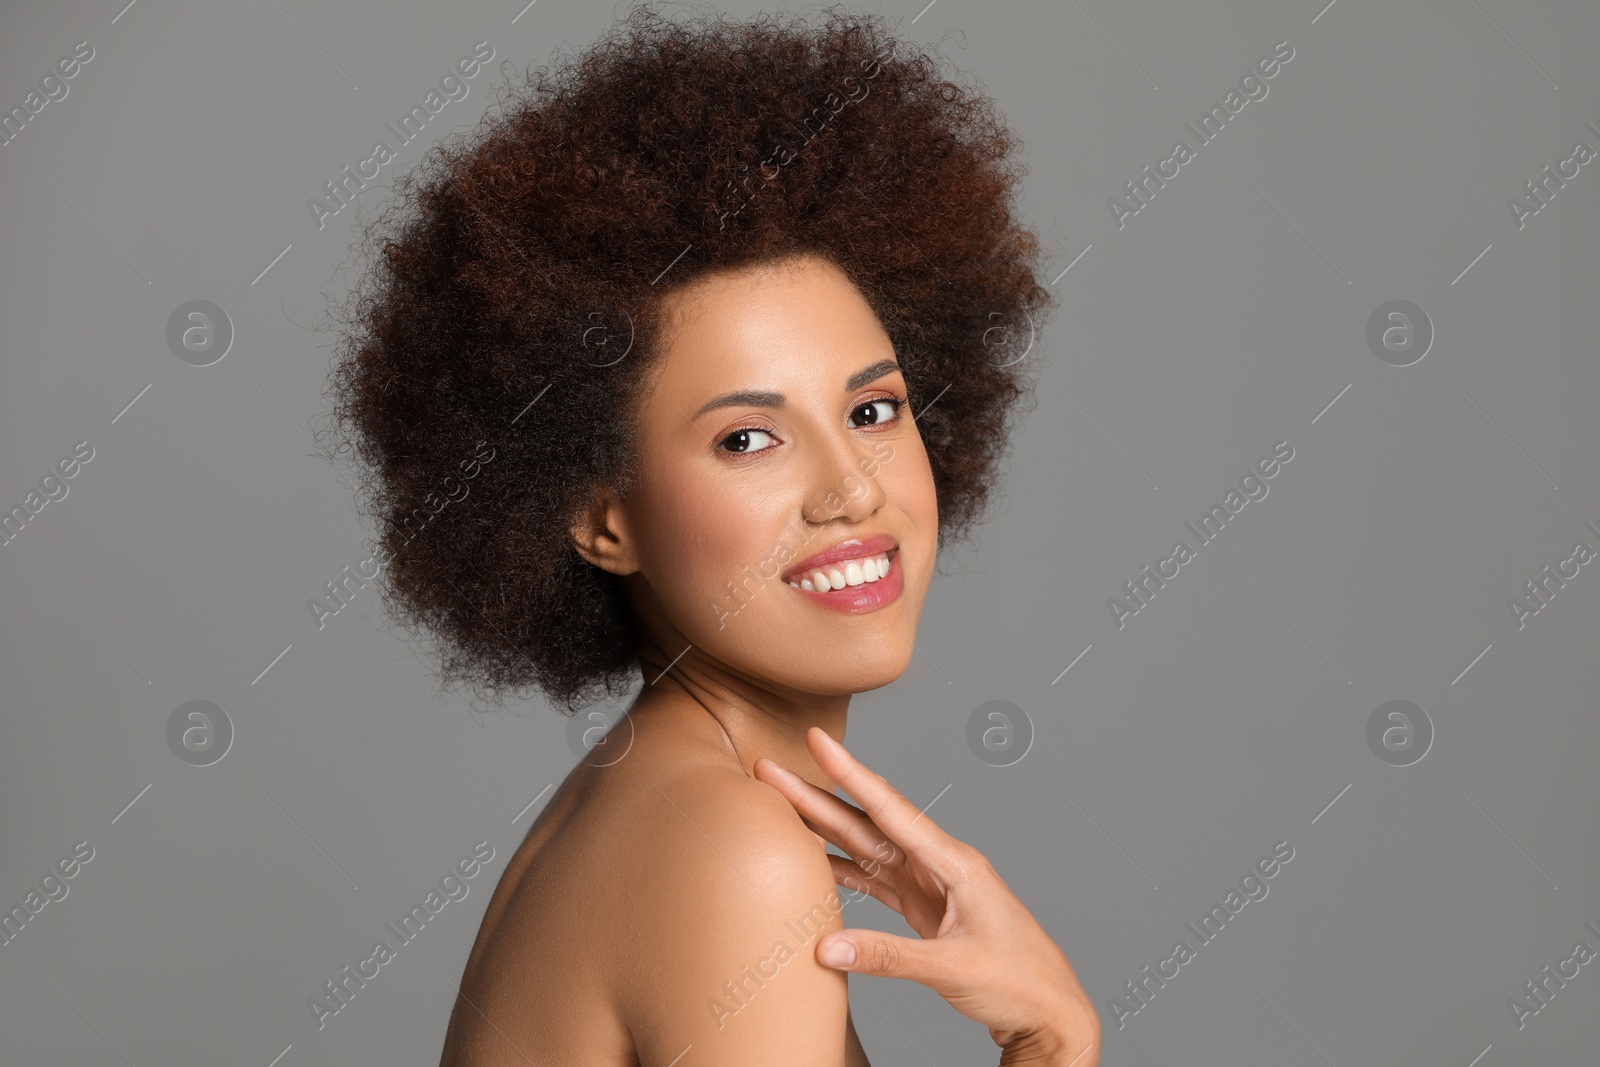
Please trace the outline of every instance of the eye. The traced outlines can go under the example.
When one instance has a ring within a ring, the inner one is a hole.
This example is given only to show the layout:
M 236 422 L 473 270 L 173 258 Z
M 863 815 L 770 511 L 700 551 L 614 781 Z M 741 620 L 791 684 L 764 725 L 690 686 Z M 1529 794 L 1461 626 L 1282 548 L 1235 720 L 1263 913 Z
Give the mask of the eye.
M 744 427 L 729 434 L 719 442 L 718 447 L 737 454 L 746 454 L 766 450 L 774 439 L 773 435 L 768 431 L 757 427 Z
M 864 412 L 868 413 L 863 425 L 878 425 L 885 424 L 893 420 L 903 408 L 906 402 L 904 397 L 884 397 L 869 401 L 859 406 L 852 412 L 853 416 Z

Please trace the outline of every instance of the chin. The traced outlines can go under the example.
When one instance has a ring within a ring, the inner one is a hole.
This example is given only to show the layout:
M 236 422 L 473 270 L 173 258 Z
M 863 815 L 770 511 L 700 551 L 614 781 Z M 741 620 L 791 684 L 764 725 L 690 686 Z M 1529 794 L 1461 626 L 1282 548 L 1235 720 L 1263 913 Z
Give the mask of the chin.
M 815 651 L 796 647 L 775 670 L 766 673 L 768 677 L 798 691 L 826 696 L 847 696 L 884 687 L 901 677 L 909 666 L 913 651 L 896 637 L 895 641 L 903 646 L 904 653 L 891 649 L 867 659 L 860 659 L 841 665 L 835 656 L 834 670 L 813 669 L 812 665 L 817 658 Z
M 885 673 L 875 680 L 862 684 L 851 690 L 851 694 L 868 692 L 885 687 L 900 678 L 904 672 L 904 665 L 901 668 L 891 673 Z

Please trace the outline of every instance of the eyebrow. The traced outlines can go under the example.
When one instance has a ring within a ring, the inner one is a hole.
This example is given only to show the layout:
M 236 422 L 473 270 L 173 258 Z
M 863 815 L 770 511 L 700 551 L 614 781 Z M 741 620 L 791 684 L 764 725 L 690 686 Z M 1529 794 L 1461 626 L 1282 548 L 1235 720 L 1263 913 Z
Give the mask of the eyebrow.
M 783 393 L 772 391 L 744 390 L 723 394 L 707 402 L 694 414 L 696 419 L 708 412 L 720 408 L 746 405 L 782 408 L 787 400 Z M 884 359 L 876 362 L 850 376 L 844 387 L 846 392 L 858 389 L 888 374 L 902 370 L 895 360 Z

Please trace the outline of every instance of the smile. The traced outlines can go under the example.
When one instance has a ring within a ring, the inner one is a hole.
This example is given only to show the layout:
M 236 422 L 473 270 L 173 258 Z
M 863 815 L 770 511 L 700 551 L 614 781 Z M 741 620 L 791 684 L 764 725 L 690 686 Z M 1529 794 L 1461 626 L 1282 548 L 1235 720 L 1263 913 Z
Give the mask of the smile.
M 789 580 L 786 584 L 798 589 L 822 593 L 877 582 L 889 575 L 892 569 L 889 553 L 880 554 L 839 561 L 804 572 L 800 580 Z
M 904 591 L 903 567 L 899 563 L 899 541 L 885 531 L 868 536 L 847 538 L 799 562 L 782 575 L 782 580 L 799 595 L 819 606 L 847 614 L 861 614 L 876 610 L 897 600 Z
M 818 606 L 843 614 L 858 615 L 879 610 L 897 601 L 904 591 L 905 586 L 898 548 L 876 554 L 845 559 L 794 571 L 785 582 L 798 595 Z

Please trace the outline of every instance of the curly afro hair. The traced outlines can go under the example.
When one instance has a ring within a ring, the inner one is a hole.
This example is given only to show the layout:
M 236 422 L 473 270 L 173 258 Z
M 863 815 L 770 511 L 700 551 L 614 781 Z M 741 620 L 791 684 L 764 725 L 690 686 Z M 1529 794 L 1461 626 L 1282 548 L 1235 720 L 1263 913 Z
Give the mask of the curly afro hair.
M 820 26 L 791 15 L 675 22 L 637 6 L 581 54 L 528 73 L 526 90 L 396 178 L 393 201 L 360 231 L 365 268 L 343 312 L 331 388 L 339 449 L 358 460 L 363 513 L 375 519 L 385 608 L 401 624 L 435 636 L 442 682 L 463 681 L 494 704 L 534 686 L 565 715 L 606 696 L 623 697 L 638 676 L 635 621 L 616 577 L 582 560 L 570 541 L 571 521 L 599 484 L 625 495 L 637 476 L 633 416 L 648 390 L 665 293 L 710 274 L 806 254 L 826 257 L 857 285 L 895 346 L 933 472 L 942 546 L 983 513 L 1022 400 L 1033 393 L 1025 354 L 1052 294 L 1038 282 L 1039 240 L 1013 217 L 1018 143 L 983 93 L 941 78 L 939 59 L 893 38 L 876 17 L 823 8 Z

